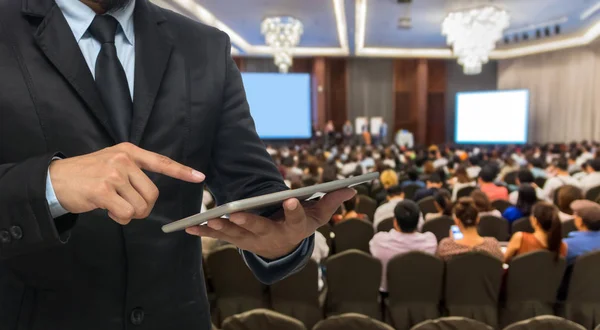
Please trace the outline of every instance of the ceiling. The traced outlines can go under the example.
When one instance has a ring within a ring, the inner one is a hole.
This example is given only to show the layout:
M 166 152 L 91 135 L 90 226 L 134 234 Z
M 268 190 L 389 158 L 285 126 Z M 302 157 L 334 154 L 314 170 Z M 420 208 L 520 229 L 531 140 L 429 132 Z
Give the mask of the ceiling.
M 267 16 L 294 16 L 304 23 L 304 33 L 295 55 L 323 55 L 338 56 L 342 55 L 408 57 L 452 57 L 450 49 L 446 46 L 445 37 L 441 35 L 441 23 L 449 11 L 485 3 L 491 3 L 508 11 L 511 16 L 511 24 L 505 34 L 510 42 L 500 41 L 492 57 L 503 58 L 518 56 L 587 44 L 600 36 L 600 0 L 413 0 L 413 4 L 398 4 L 396 0 L 151 0 L 159 5 L 219 28 L 231 36 L 235 52 L 248 56 L 272 54 L 270 48 L 266 46 L 260 30 L 261 21 Z M 402 17 L 410 17 L 412 27 L 408 29 L 398 28 L 398 20 Z M 555 25 L 560 25 L 560 34 L 555 33 Z M 542 34 L 541 38 L 535 38 L 538 28 Z M 550 36 L 545 36 L 545 27 L 549 28 Z M 527 34 L 528 40 L 523 40 L 523 34 Z M 518 42 L 513 41 L 516 34 Z

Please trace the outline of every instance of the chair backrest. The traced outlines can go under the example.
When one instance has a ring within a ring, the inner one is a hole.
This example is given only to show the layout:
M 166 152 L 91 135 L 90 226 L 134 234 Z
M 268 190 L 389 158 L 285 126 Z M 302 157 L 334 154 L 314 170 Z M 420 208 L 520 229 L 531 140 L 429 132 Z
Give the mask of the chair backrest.
M 420 186 L 415 184 L 411 184 L 409 185 L 408 185 L 403 188 L 404 196 L 405 199 L 414 200 L 414 198 L 416 191 L 423 187 Z
M 438 212 L 436 207 L 435 206 L 435 201 L 433 197 L 429 196 L 429 197 L 424 198 L 418 202 L 418 205 L 424 218 L 426 214 L 431 213 L 436 213 Z
M 516 180 L 518 173 L 518 171 L 513 171 L 508 173 L 504 176 L 504 180 L 507 184 L 512 185 L 516 185 Z
M 390 305 L 393 305 L 398 302 L 424 302 L 437 304 L 441 301 L 444 270 L 444 265 L 443 261 L 431 255 L 421 252 L 415 251 L 393 257 L 388 263 L 387 268 L 387 280 Z
M 410 330 L 494 330 L 490 326 L 478 321 L 464 317 L 445 317 L 437 319 L 425 321 L 414 326 Z
M 496 200 L 492 202 L 492 205 L 494 208 L 502 213 L 509 207 L 513 205 L 509 202 L 505 200 Z
M 544 315 L 535 317 L 509 325 L 503 330 L 584 330 L 586 328 L 574 322 L 556 316 L 550 315 Z
M 334 249 L 334 243 L 333 245 L 334 238 L 332 226 L 330 224 L 326 224 L 316 229 L 325 237 L 327 245 L 328 245 L 330 253 L 333 253 Z
M 355 186 L 352 188 L 356 190 L 358 195 L 368 195 L 370 189 L 368 184 L 363 184 Z
M 325 261 L 328 288 L 327 299 L 327 309 L 335 311 L 337 306 L 345 302 L 365 302 L 371 304 L 378 301 L 382 269 L 380 261 L 366 253 L 358 250 L 349 250 L 330 257 Z
M 511 261 L 507 276 L 506 287 L 506 300 L 508 305 L 514 302 L 535 301 L 552 304 L 556 299 L 558 290 L 566 268 L 566 263 L 563 257 L 556 260 L 554 254 L 545 250 L 541 250 L 518 256 Z
M 378 206 L 376 200 L 366 195 L 359 195 L 358 198 L 358 202 L 356 211 L 359 213 L 362 213 L 367 215 L 370 221 L 374 221 L 374 214 Z
M 207 261 L 208 271 L 210 272 L 213 286 L 218 299 L 223 298 L 246 297 L 258 299 L 262 299 L 264 290 L 264 286 L 259 282 L 246 265 L 236 247 L 232 246 L 224 246 L 218 248 L 207 256 Z
M 306 330 L 306 327 L 299 321 L 291 317 L 266 309 L 256 309 L 243 313 L 234 315 L 227 318 L 223 323 L 221 330 L 248 330 L 252 329 L 269 330 L 278 330 L 282 329 L 291 330 Z
M 596 199 L 600 197 L 600 186 L 596 186 L 587 191 L 585 196 L 586 198 L 587 199 L 591 201 L 596 201 Z
M 380 321 L 373 319 L 361 314 L 350 313 L 340 315 L 332 316 L 316 324 L 313 330 L 395 330 L 392 327 Z
M 577 231 L 578 231 L 577 227 L 576 227 L 574 219 L 572 219 L 565 222 L 563 222 L 561 227 L 562 229 L 562 234 L 563 238 L 567 238 L 570 232 Z
M 377 226 L 377 232 L 381 232 L 383 231 L 388 232 L 392 229 L 394 228 L 394 222 L 395 218 L 389 218 L 381 221 Z
M 468 187 L 464 187 L 457 191 L 457 199 L 459 199 L 463 197 L 468 197 L 472 194 L 471 193 L 477 188 L 473 186 L 466 186 Z
M 337 224 L 333 228 L 334 237 L 335 253 L 339 253 L 351 249 L 357 249 L 369 253 L 369 243 L 374 234 L 374 230 L 372 224 L 366 221 L 355 219 L 350 219 Z
M 478 226 L 478 231 L 481 236 L 488 237 L 493 237 L 500 241 L 508 241 L 510 236 L 509 231 L 509 223 L 505 219 L 492 216 L 484 216 L 480 218 L 480 222 Z
M 533 233 L 534 231 L 529 218 L 527 217 L 523 217 L 513 222 L 511 231 L 513 234 L 517 232 L 522 232 Z
M 455 256 L 446 263 L 445 296 L 446 305 L 449 307 L 453 305 L 468 305 L 497 306 L 502 277 L 503 270 L 501 261 L 486 253 L 482 252 L 471 252 Z
M 449 216 L 441 216 L 434 219 L 427 221 L 423 226 L 422 232 L 431 232 L 436 236 L 438 243 L 444 238 L 449 236 L 450 227 L 454 224 L 454 220 Z
M 577 258 L 574 264 L 566 299 L 567 302 L 584 303 L 600 303 L 600 285 L 598 285 L 598 279 L 600 279 L 600 251 L 589 253 Z

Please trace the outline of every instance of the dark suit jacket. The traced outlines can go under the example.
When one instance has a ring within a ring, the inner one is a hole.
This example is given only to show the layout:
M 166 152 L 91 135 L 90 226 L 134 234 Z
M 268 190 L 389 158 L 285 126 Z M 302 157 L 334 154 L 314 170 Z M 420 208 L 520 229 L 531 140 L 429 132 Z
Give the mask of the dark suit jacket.
M 0 242 L 0 329 L 67 330 L 71 329 L 102 330 L 129 329 L 140 323 L 135 329 L 209 329 L 209 312 L 203 276 L 200 240 L 184 233 L 164 234 L 160 228 L 165 224 L 200 211 L 203 185 L 187 183 L 152 173 L 147 173 L 161 193 L 150 217 L 123 227 L 110 220 L 103 210 L 52 219 L 44 196 L 47 169 L 52 157 L 60 152 L 67 157 L 90 153 L 117 143 L 110 131 L 107 115 L 96 90 L 95 83 L 63 14 L 52 0 L 0 0 Z M 156 6 L 145 0 L 137 0 L 135 13 L 136 57 L 133 122 L 130 141 L 143 148 L 166 156 L 206 173 L 208 185 L 219 203 L 286 189 L 280 175 L 256 134 L 239 73 L 230 54 L 230 43 L 226 34 Z

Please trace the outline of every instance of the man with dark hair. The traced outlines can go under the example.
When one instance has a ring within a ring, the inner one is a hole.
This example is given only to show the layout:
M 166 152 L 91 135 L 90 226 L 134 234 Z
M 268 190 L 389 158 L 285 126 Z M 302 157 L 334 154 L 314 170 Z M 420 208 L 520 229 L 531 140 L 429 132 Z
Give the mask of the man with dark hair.
M 580 182 L 569 175 L 568 168 L 569 166 L 567 158 L 562 157 L 555 161 L 551 167 L 551 171 L 554 176 L 548 179 L 545 183 L 543 188 L 544 192 L 544 198 L 549 202 L 553 202 L 555 193 L 557 189 L 565 185 L 572 185 L 576 187 L 580 187 Z
M 567 263 L 573 263 L 578 256 L 594 251 L 600 250 L 600 205 L 591 201 L 585 200 L 577 200 L 572 202 L 570 207 L 574 212 L 574 216 L 575 224 L 579 231 L 569 233 L 569 237 L 563 240 L 567 245 Z
M 370 251 L 373 256 L 381 261 L 383 267 L 380 291 L 387 292 L 386 271 L 387 264 L 394 256 L 412 251 L 420 251 L 430 254 L 435 254 L 437 247 L 437 240 L 434 234 L 430 232 L 420 233 L 416 231 L 420 221 L 421 213 L 417 204 L 412 201 L 406 200 L 398 203 L 394 209 L 394 228 L 388 232 L 380 232 L 375 235 L 370 242 Z
M 425 183 L 423 181 L 419 180 L 419 174 L 416 168 L 415 167 L 411 167 L 407 172 L 408 180 L 403 181 L 401 184 L 401 188 L 403 188 L 410 185 L 415 185 L 419 186 L 423 188 L 425 187 Z
M 469 167 L 466 168 L 468 176 L 472 179 L 474 179 L 478 177 L 481 170 L 482 169 L 480 165 L 481 161 L 480 157 L 476 155 L 472 156 L 470 156 L 468 160 L 469 162 Z
M 484 193 L 485 193 L 490 201 L 501 200 L 508 200 L 508 191 L 506 187 L 498 186 L 494 184 L 494 180 L 497 174 L 497 172 L 493 167 L 489 166 L 485 166 L 481 171 L 479 175 L 478 181 L 479 189 Z
M 544 194 L 543 190 L 536 185 L 534 181 L 535 181 L 534 177 L 531 171 L 527 169 L 522 169 L 518 171 L 517 176 L 515 182 L 517 186 L 526 185 L 530 185 L 535 188 L 538 199 L 543 200 L 544 198 Z M 509 194 L 509 202 L 514 205 L 516 205 L 518 198 L 518 189 Z
M 529 170 L 531 171 L 535 179 L 536 178 L 547 178 L 548 176 L 544 168 L 544 163 L 542 159 L 540 158 L 533 158 L 529 161 L 528 166 Z
M 600 186 L 600 158 L 596 158 L 585 163 L 585 172 L 588 174 L 580 180 L 580 186 L 584 194 L 589 190 L 595 187 Z
M 434 173 L 430 175 L 426 182 L 426 187 L 420 189 L 415 193 L 414 200 L 417 202 L 427 197 L 435 195 L 443 186 L 443 184 L 439 174 L 438 173 Z

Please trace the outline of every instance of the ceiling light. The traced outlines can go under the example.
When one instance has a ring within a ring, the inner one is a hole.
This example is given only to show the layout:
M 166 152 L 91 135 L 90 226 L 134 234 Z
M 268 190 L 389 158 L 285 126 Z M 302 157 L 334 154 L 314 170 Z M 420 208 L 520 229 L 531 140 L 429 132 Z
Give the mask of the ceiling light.
M 447 36 L 447 43 L 452 46 L 454 55 L 458 57 L 458 63 L 462 65 L 465 74 L 480 74 L 483 64 L 487 63 L 490 52 L 494 49 L 496 44 L 502 37 L 502 33 L 509 25 L 510 18 L 507 12 L 491 5 L 462 11 L 452 12 L 445 19 L 442 24 L 442 34 Z
M 261 31 L 265 38 L 265 43 L 273 49 L 274 61 L 281 73 L 287 73 L 293 61 L 292 49 L 299 44 L 303 31 L 303 24 L 298 20 L 292 17 L 286 16 L 278 17 L 270 17 L 263 20 L 261 27 Z

